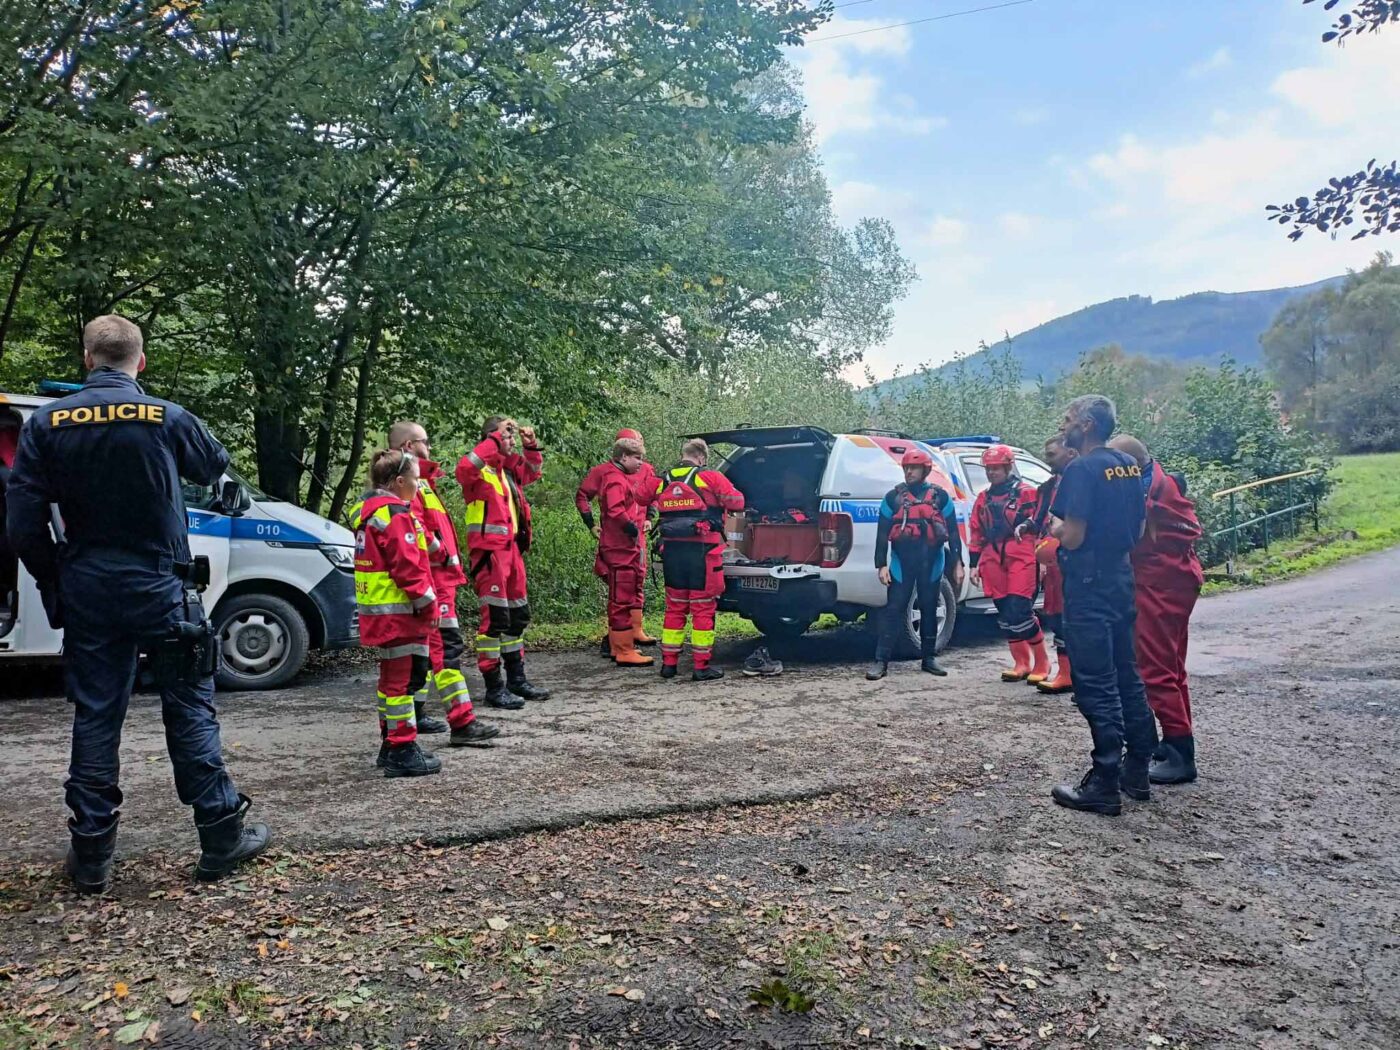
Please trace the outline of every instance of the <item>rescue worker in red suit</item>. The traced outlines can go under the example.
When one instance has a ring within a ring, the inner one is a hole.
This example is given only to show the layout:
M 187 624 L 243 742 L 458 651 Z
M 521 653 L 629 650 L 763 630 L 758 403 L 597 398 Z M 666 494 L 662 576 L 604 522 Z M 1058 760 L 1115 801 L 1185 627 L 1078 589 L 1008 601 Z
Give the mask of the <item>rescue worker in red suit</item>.
M 618 430 L 615 441 L 635 440 L 643 450 L 640 468 L 630 477 L 638 495 L 631 502 L 631 514 L 638 527 L 640 537 L 637 544 L 637 580 L 635 606 L 629 609 L 633 646 L 654 646 L 658 641 L 646 633 L 643 623 L 645 589 L 648 561 L 644 537 L 649 530 L 648 503 L 656 488 L 657 476 L 652 466 L 645 458 L 645 447 L 639 431 L 628 428 Z M 609 474 L 615 461 L 611 459 L 590 469 L 576 491 L 575 502 L 583 522 L 600 541 L 599 562 L 595 563 L 595 571 L 607 580 L 607 576 L 600 567 L 602 556 L 602 525 L 595 521 L 591 503 L 599 498 L 604 477 Z M 600 648 L 601 655 L 613 659 L 611 630 L 603 637 Z
M 1037 559 L 1042 575 L 1043 608 L 1039 617 L 1043 629 L 1048 628 L 1053 633 L 1056 664 L 1054 676 L 1035 684 L 1039 691 L 1051 694 L 1072 692 L 1071 662 L 1068 655 L 1063 626 L 1063 577 L 1058 562 L 1059 541 L 1050 535 L 1050 511 L 1063 469 L 1077 454 L 1063 443 L 1063 437 L 1058 434 L 1045 441 L 1043 457 L 1052 470 L 1052 476 L 1038 487 L 1038 505 L 1034 522 L 1020 527 L 1035 539 Z
M 1109 446 L 1132 457 L 1142 469 L 1142 482 L 1146 495 L 1146 522 L 1143 534 L 1132 552 L 1137 616 L 1134 646 L 1149 705 L 1160 726 L 1162 737 L 1148 768 L 1151 783 L 1166 784 L 1192 783 L 1197 777 L 1191 705 L 1186 667 L 1189 621 L 1205 579 L 1194 545 L 1203 534 L 1192 502 L 1186 495 L 1185 478 L 1165 472 L 1141 441 L 1127 434 L 1112 437 Z
M 519 709 L 526 700 L 547 701 L 550 692 L 529 682 L 525 672 L 523 634 L 530 620 L 524 555 L 531 541 L 531 511 L 522 489 L 540 478 L 543 459 L 533 428 L 520 426 L 509 417 L 493 416 L 484 421 L 481 442 L 460 460 L 455 471 L 467 505 L 465 519 L 468 550 L 468 576 L 481 602 L 476 646 L 478 667 L 486 683 L 485 703 L 498 708 Z M 504 661 L 506 673 L 504 684 L 500 670 Z
M 417 457 L 399 450 L 383 450 L 373 455 L 370 471 L 370 490 L 349 515 L 356 537 L 355 582 L 361 644 L 380 647 L 378 698 L 381 744 L 377 763 L 389 778 L 430 775 L 440 772 L 441 760 L 418 745 L 413 697 L 429 670 L 428 635 L 437 626 L 438 608 L 432 583 L 426 535 L 411 506 L 418 484 Z
M 471 701 L 468 684 L 459 664 L 465 647 L 460 630 L 457 603 L 457 590 L 466 582 L 455 525 L 442 502 L 436 486 L 448 476 L 431 457 L 431 444 L 424 426 L 412 421 L 399 421 L 389 429 L 389 446 L 416 457 L 419 479 L 412 506 L 426 532 L 432 580 L 438 606 L 438 627 L 428 636 L 430 673 L 415 696 L 415 718 L 419 735 L 451 731 L 449 746 L 490 747 L 500 728 L 477 720 Z M 435 685 L 446 712 L 446 722 L 426 715 L 425 708 L 431 685 Z
M 601 516 L 595 572 L 607 582 L 608 594 L 607 607 L 610 649 L 614 661 L 621 666 L 651 666 L 654 659 L 636 650 L 634 613 L 640 616 L 642 528 L 638 521 L 637 507 L 647 499 L 636 489 L 636 478 L 644 461 L 641 441 L 623 438 L 615 442 L 612 457 L 601 473 L 597 495 Z
M 1033 521 L 1037 507 L 1037 491 L 1014 471 L 1014 454 L 1007 445 L 989 445 L 981 457 L 990 485 L 977 496 L 971 515 L 969 545 L 973 558 L 973 584 L 979 584 L 998 609 L 998 624 L 1007 635 L 1015 666 L 1000 673 L 1003 681 L 1043 682 L 1049 675 L 1049 662 L 1041 627 L 1033 608 L 1038 585 L 1038 571 L 1034 537 L 1018 527 Z
M 723 514 L 744 510 L 744 496 L 720 473 L 706 469 L 709 445 L 697 437 L 684 442 L 681 462 L 660 475 L 655 491 L 649 496 L 658 509 L 666 603 L 661 643 L 663 663 L 660 676 L 668 679 L 676 676 L 689 615 L 694 680 L 703 682 L 723 678 L 723 671 L 710 666 L 715 634 L 717 600 L 724 590 L 723 555 Z

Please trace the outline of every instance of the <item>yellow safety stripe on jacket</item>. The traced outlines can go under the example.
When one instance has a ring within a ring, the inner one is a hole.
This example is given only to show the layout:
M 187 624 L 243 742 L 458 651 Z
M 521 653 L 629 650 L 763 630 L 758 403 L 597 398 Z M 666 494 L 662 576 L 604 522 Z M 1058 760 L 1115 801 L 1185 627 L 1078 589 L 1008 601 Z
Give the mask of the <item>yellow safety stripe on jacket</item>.
M 476 500 L 467 505 L 465 518 L 465 530 L 468 534 L 511 535 L 518 531 L 517 513 L 514 501 L 510 496 L 507 485 L 493 466 L 480 466 L 481 477 L 508 503 L 511 519 L 511 526 L 485 522 L 486 500 L 482 499 Z
M 360 616 L 410 614 L 436 598 L 431 592 L 414 602 L 386 571 L 367 571 L 357 567 L 355 573 L 355 587 L 357 608 Z M 364 528 L 373 528 L 380 531 L 387 529 L 392 515 L 388 505 L 379 506 L 367 519 L 363 518 L 364 502 L 351 509 L 351 524 L 357 532 Z M 417 544 L 421 550 L 427 550 L 426 539 L 421 528 L 416 528 Z

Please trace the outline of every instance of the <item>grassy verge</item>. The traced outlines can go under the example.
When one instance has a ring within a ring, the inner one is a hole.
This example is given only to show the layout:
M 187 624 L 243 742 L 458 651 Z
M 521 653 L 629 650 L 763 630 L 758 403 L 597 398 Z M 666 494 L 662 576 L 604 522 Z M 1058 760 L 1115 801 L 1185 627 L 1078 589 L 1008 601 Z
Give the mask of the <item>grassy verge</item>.
M 1319 569 L 1358 555 L 1381 550 L 1400 543 L 1400 452 L 1371 455 L 1340 457 L 1335 472 L 1337 484 L 1323 509 L 1322 533 L 1303 532 L 1300 536 L 1272 545 L 1268 551 L 1255 550 L 1237 560 L 1233 578 L 1209 579 L 1204 593 L 1209 594 L 1281 580 Z

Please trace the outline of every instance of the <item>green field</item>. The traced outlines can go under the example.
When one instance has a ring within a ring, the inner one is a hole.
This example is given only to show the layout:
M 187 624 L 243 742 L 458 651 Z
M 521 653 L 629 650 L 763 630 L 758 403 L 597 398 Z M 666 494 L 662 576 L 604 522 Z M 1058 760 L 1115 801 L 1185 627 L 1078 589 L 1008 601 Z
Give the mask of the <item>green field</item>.
M 1269 551 L 1256 550 L 1236 561 L 1234 577 L 1227 579 L 1213 579 L 1207 584 L 1206 593 L 1276 581 L 1321 568 L 1354 556 L 1400 544 L 1400 453 L 1339 457 L 1334 473 L 1336 485 L 1323 509 L 1321 535 L 1306 530 L 1299 536 L 1271 546 Z

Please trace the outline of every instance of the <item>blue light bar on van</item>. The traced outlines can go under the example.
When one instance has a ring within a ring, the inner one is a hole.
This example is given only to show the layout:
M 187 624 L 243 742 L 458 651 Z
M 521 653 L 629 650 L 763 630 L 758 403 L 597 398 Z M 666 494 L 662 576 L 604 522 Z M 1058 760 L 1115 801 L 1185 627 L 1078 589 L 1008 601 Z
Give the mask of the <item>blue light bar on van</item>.
M 79 383 L 57 381 L 45 379 L 38 382 L 38 390 L 40 394 L 52 396 L 60 396 L 71 393 L 77 392 L 83 389 L 83 384 Z
M 993 435 L 966 435 L 962 436 L 930 437 L 918 439 L 925 443 L 934 446 L 958 444 L 996 444 L 1001 442 L 1000 437 Z

